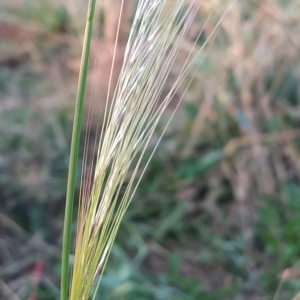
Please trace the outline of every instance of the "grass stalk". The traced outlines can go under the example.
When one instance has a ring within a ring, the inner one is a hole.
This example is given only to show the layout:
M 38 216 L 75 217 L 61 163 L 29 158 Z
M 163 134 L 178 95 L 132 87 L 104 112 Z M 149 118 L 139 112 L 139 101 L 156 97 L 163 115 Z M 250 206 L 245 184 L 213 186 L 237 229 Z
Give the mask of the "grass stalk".
M 88 67 L 91 41 L 96 0 L 89 0 L 86 25 L 84 37 L 79 78 L 75 109 L 70 154 L 68 177 L 66 199 L 64 225 L 63 236 L 62 259 L 61 282 L 61 300 L 68 300 L 69 283 L 70 273 L 69 260 L 71 244 L 71 235 L 73 211 L 76 183 L 76 174 L 78 162 L 78 157 L 80 138 L 82 121 L 83 109 L 86 87 Z

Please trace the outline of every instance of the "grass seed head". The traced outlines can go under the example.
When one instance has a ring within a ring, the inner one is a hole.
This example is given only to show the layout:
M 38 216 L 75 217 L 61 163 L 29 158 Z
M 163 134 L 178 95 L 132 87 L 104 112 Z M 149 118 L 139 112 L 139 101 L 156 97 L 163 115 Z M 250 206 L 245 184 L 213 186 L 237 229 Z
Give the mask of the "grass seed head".
M 97 152 L 94 173 L 82 181 L 89 180 L 90 189 L 85 198 L 80 200 L 78 227 L 76 237 L 74 263 L 71 288 L 71 299 L 89 299 L 95 279 L 102 274 L 104 269 L 122 218 L 133 196 L 140 178 L 136 181 L 135 176 L 140 166 L 143 155 L 160 118 L 192 64 L 188 56 L 174 85 L 166 96 L 162 97 L 163 89 L 180 49 L 181 44 L 191 25 L 200 4 L 199 0 L 187 5 L 184 0 L 141 0 L 138 5 L 125 52 L 123 66 L 120 73 L 118 82 L 113 95 L 111 105 L 106 105 L 104 124 L 99 139 L 99 146 Z M 129 178 L 128 173 L 134 160 L 135 164 Z M 126 189 L 121 191 L 125 183 Z M 144 165 L 142 173 L 146 170 Z

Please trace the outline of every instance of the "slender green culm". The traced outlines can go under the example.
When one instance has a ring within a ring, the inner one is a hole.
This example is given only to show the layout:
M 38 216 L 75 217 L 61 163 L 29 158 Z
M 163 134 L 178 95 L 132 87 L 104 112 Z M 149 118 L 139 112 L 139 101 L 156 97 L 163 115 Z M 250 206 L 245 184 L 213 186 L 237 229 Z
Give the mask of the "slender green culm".
M 72 136 L 70 155 L 67 188 L 66 199 L 64 225 L 63 237 L 62 258 L 61 283 L 61 300 L 68 300 L 70 271 L 69 262 L 71 243 L 71 230 L 74 198 L 75 194 L 76 174 L 78 161 L 78 157 L 80 137 L 82 121 L 84 97 L 85 97 L 86 86 L 91 40 L 96 0 L 90 0 L 88 6 L 87 19 L 84 37 L 82 54 L 77 93 L 75 108 Z

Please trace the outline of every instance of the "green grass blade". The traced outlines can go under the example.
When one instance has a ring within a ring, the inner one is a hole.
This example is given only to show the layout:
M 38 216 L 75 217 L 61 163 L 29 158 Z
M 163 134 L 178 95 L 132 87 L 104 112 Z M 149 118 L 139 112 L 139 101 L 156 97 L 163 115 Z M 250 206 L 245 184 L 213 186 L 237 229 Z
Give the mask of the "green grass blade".
M 81 64 L 79 78 L 75 109 L 72 137 L 70 155 L 68 178 L 67 189 L 64 224 L 63 239 L 62 261 L 61 282 L 61 300 L 67 300 L 68 298 L 69 281 L 70 276 L 69 259 L 71 243 L 71 230 L 75 190 L 76 178 L 76 172 L 78 161 L 78 157 L 80 137 L 83 110 L 83 106 L 86 88 L 87 75 L 92 31 L 96 0 L 90 0 L 88 8 L 87 19 L 82 52 Z

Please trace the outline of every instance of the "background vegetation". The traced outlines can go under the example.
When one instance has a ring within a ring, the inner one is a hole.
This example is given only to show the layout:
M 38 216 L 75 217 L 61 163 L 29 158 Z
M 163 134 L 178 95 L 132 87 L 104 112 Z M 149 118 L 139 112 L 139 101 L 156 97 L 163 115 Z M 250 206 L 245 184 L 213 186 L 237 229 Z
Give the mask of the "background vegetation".
M 290 299 L 300 290 L 299 283 L 300 270 L 297 265 L 300 255 L 299 228 L 300 206 L 300 93 L 300 38 L 300 6 L 297 0 L 249 1 L 236 1 L 199 61 L 199 70 L 178 112 L 154 157 L 143 179 L 121 227 L 99 293 L 98 299 L 171 299 L 189 300 L 198 299 L 272 299 L 282 279 L 277 299 Z M 9 1 L 0 0 L 0 275 L 0 299 L 59 299 L 60 257 L 67 170 L 72 120 L 86 7 L 84 3 L 65 1 Z M 113 20 L 113 11 L 106 8 L 97 18 L 91 58 L 90 83 L 90 98 L 101 107 L 104 88 L 107 84 L 106 71 L 111 61 L 111 35 L 106 22 L 106 29 L 102 30 L 103 19 Z M 222 14 L 232 1 L 205 0 L 189 36 L 182 46 L 183 51 L 190 48 L 200 28 L 206 25 L 198 44 L 204 43 Z M 126 24 L 130 26 L 131 9 L 129 8 L 122 27 L 126 36 Z M 118 52 L 120 63 L 124 46 L 121 41 Z M 101 119 L 100 115 L 95 114 L 93 120 Z M 205 24 L 212 10 L 214 15 Z

